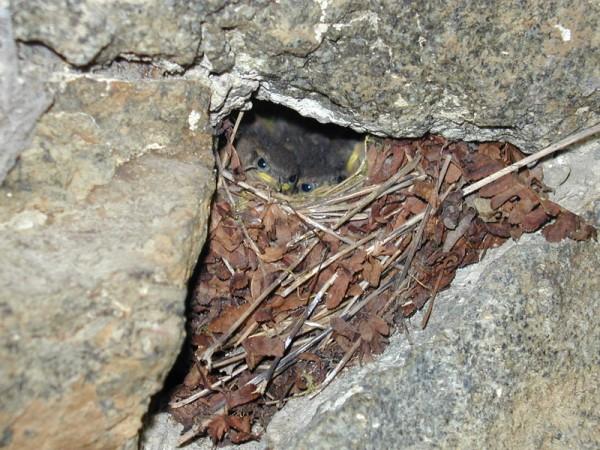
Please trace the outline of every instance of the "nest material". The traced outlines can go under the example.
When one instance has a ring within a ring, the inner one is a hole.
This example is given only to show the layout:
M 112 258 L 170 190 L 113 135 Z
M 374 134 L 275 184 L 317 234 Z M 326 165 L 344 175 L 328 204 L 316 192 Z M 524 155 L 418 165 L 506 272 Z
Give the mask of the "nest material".
M 581 240 L 594 236 L 595 230 L 573 214 L 547 199 L 540 168 L 509 174 L 465 197 L 465 186 L 497 172 L 523 158 L 522 153 L 511 144 L 450 142 L 436 135 L 416 140 L 377 140 L 365 142 L 364 159 L 359 171 L 342 183 L 307 196 L 285 197 L 244 181 L 232 144 L 217 158 L 219 167 L 219 194 L 212 209 L 209 235 L 192 306 L 193 314 L 189 325 L 195 360 L 185 380 L 172 397 L 171 411 L 187 428 L 180 442 L 207 432 L 215 442 L 226 437 L 235 444 L 257 438 L 251 431 L 252 422 L 268 415 L 292 396 L 318 394 L 352 358 L 357 356 L 362 361 L 382 352 L 392 329 L 430 302 L 421 325 L 426 326 L 437 293 L 449 286 L 458 268 L 478 261 L 486 249 L 500 245 L 505 239 L 541 229 L 547 239 L 554 242 L 566 237 Z M 221 158 L 228 163 L 231 170 L 224 168 Z

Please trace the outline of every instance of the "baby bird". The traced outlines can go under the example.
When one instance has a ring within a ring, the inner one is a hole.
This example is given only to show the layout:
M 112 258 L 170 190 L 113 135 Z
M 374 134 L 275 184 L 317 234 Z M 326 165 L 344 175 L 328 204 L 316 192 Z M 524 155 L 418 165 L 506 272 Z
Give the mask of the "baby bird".
M 338 134 L 317 134 L 307 133 L 303 142 L 299 144 L 298 155 L 302 156 L 302 162 L 299 163 L 300 175 L 298 182 L 298 188 L 300 192 L 309 193 L 320 187 L 333 185 L 341 182 L 356 170 L 360 159 L 359 155 L 362 148 L 362 140 L 357 137 L 349 135 L 342 136 Z
M 278 192 L 289 193 L 295 191 L 300 171 L 297 164 L 293 148 L 286 139 L 280 125 L 268 118 L 256 116 L 248 122 L 242 124 L 238 132 L 236 148 L 246 174 L 263 182 Z
M 303 117 L 293 111 L 282 108 L 277 109 L 263 104 L 256 108 L 249 121 L 243 122 L 238 133 L 236 148 L 247 174 L 252 174 L 278 191 L 286 193 L 302 192 L 309 193 L 322 186 L 338 183 L 354 172 L 358 165 L 362 139 L 352 131 L 332 125 L 322 125 L 312 120 Z

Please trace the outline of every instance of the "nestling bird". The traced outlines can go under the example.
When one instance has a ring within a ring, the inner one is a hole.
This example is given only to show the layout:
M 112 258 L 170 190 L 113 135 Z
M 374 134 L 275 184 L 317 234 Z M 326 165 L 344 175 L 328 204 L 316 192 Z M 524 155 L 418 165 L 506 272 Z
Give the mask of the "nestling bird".
M 236 147 L 246 174 L 263 182 L 279 192 L 290 193 L 295 191 L 300 172 L 294 152 L 285 136 L 285 132 L 277 122 L 268 118 L 255 116 L 250 121 L 243 124 L 239 129 Z
M 238 133 L 236 148 L 247 174 L 255 176 L 278 191 L 292 193 L 297 190 L 308 193 L 321 186 L 338 183 L 349 175 L 356 167 L 357 146 L 363 141 L 358 135 L 349 130 L 331 125 L 321 125 L 290 110 L 262 105 L 255 109 L 249 120 L 242 124 Z

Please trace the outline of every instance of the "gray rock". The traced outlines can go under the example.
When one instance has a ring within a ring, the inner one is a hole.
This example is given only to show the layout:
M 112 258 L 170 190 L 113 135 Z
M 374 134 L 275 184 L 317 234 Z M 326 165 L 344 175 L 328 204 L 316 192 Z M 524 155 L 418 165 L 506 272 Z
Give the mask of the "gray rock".
M 201 40 L 201 23 L 209 13 L 222 7 L 224 0 L 213 0 L 205 2 L 167 2 L 156 0 L 141 2 L 133 0 L 123 0 L 112 2 L 93 0 L 72 2 L 63 0 L 12 0 L 12 7 L 16 37 L 24 41 L 41 42 L 53 49 L 73 64 L 79 66 L 110 61 L 118 56 L 124 56 L 133 59 L 168 58 L 181 65 L 189 65 L 195 60 Z
M 600 381 L 600 328 L 594 319 L 599 311 L 600 278 L 597 269 L 600 262 L 600 245 L 587 243 L 550 245 L 538 236 L 523 240 L 489 265 L 465 296 L 442 295 L 436 303 L 434 322 L 426 333 L 412 333 L 412 346 L 405 337 L 397 337 L 395 349 L 374 366 L 361 371 L 360 379 L 342 381 L 320 406 L 317 413 L 305 427 L 283 440 L 272 443 L 274 448 L 314 449 L 453 448 L 597 448 L 600 443 L 600 433 L 597 428 Z M 269 437 L 289 423 L 280 418 L 271 424 Z M 300 413 L 295 407 L 286 415 Z
M 399 2 L 367 3 L 350 0 L 332 1 L 317 0 L 176 2 L 140 2 L 129 0 L 108 3 L 97 0 L 76 2 L 12 0 L 16 36 L 24 42 L 42 42 L 78 66 L 109 62 L 118 56 L 166 67 L 175 63 L 183 70 L 194 63 L 189 75 L 214 83 L 212 125 L 236 108 L 245 108 L 252 91 L 260 98 L 284 104 L 318 120 L 338 123 L 361 131 L 398 136 L 418 136 L 430 131 L 455 139 L 479 140 L 504 139 L 532 151 L 576 130 L 600 122 L 600 44 L 597 31 L 600 27 L 600 4 L 592 0 L 546 2 L 541 0 L 516 5 L 504 0 L 480 2 Z
M 40 114 L 48 108 L 53 97 L 45 91 L 37 76 L 31 72 L 22 72 L 17 56 L 17 50 L 13 34 L 10 13 L 6 5 L 0 4 L 0 162 L 0 185 L 15 162 L 21 150 L 28 145 L 34 125 Z
M 236 63 L 233 73 L 244 81 L 260 79 L 259 98 L 281 103 L 322 121 L 331 121 L 363 131 L 396 136 L 418 136 L 428 131 L 439 132 L 449 137 L 475 140 L 502 139 L 533 150 L 577 129 L 600 121 L 600 48 L 597 30 L 600 26 L 600 5 L 590 0 L 549 2 L 536 1 L 517 6 L 501 0 L 473 3 L 459 2 L 389 2 L 373 4 L 349 1 L 321 1 L 250 3 L 245 7 L 233 3 L 214 19 L 226 32 Z
M 159 390 L 180 349 L 184 332 L 184 303 L 187 282 L 206 235 L 207 216 L 214 183 L 211 137 L 206 131 L 209 95 L 203 85 L 193 81 L 126 81 L 77 77 L 59 83 L 55 105 L 39 121 L 30 147 L 24 151 L 0 190 L 0 375 L 0 434 L 3 447 L 14 449 L 39 449 L 80 448 L 117 448 L 136 435 L 152 394 Z
M 109 448 L 136 448 L 135 435 L 151 394 L 158 389 L 182 342 L 185 284 L 203 242 L 208 204 L 214 188 L 207 123 L 214 124 L 235 109 L 249 108 L 252 95 L 289 106 L 308 116 L 383 135 L 414 136 L 430 131 L 471 140 L 506 139 L 530 151 L 600 120 L 600 5 L 591 0 L 544 2 L 540 0 L 517 5 L 499 0 L 480 2 L 361 2 L 349 0 L 160 2 L 80 0 L 11 0 L 14 34 L 19 43 L 17 59 L 8 21 L 6 0 L 0 0 L 0 140 L 0 182 L 23 146 L 27 148 L 0 189 L 0 361 L 0 446 L 19 448 Z M 528 237 L 495 262 L 462 274 L 473 286 L 458 286 L 439 297 L 429 329 L 411 334 L 412 346 L 399 338 L 379 363 L 351 371 L 315 401 L 293 402 L 276 416 L 262 444 L 308 446 L 478 446 L 479 442 L 493 446 L 585 446 L 598 441 L 591 427 L 598 401 L 591 388 L 597 388 L 597 325 L 583 305 L 597 286 L 597 271 L 584 260 L 597 261 L 597 244 L 548 246 Z M 599 153 L 597 145 L 581 159 L 557 159 L 548 179 L 567 206 L 585 212 L 599 223 Z M 51 80 L 50 88 L 58 91 L 55 105 L 38 123 L 32 144 L 26 139 L 37 117 L 50 102 L 38 79 Z M 528 401 L 546 414 L 543 424 L 524 414 Z M 503 290 L 484 290 L 509 283 Z

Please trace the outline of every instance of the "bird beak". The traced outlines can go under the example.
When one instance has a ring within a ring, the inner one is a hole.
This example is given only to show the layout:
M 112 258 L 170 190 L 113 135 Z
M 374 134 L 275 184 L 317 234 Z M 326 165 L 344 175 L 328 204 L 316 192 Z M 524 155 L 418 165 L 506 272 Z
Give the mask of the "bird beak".
M 262 181 L 271 186 L 275 188 L 279 187 L 279 183 L 275 178 L 264 172 L 256 171 L 256 176 Z
M 349 157 L 346 163 L 346 174 L 351 175 L 357 171 L 362 161 L 363 143 L 359 143 L 354 146 L 353 151 Z
M 292 191 L 294 187 L 291 183 L 286 182 L 284 183 L 280 183 L 279 186 L 280 187 L 280 191 L 284 193 L 290 192 Z

